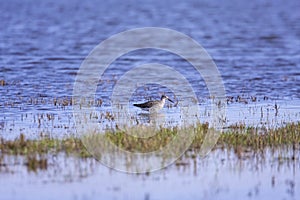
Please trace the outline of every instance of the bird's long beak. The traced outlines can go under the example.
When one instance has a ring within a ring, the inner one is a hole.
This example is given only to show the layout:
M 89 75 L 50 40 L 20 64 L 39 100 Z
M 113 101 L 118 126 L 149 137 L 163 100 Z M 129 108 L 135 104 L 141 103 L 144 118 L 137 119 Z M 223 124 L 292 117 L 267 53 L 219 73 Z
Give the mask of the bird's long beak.
M 175 103 L 170 99 L 168 98 L 169 101 L 173 103 Z

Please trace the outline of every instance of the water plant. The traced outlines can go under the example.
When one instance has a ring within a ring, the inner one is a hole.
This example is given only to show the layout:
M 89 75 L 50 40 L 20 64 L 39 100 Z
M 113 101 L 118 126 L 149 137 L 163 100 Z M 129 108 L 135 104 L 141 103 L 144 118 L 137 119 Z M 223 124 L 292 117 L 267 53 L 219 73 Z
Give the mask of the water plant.
M 104 134 L 100 134 L 94 133 L 84 138 L 78 138 L 74 137 L 58 139 L 58 138 L 42 137 L 38 139 L 27 139 L 24 134 L 20 134 L 18 138 L 11 140 L 0 139 L 0 167 L 6 166 L 4 155 L 18 156 L 22 156 L 26 159 L 23 164 L 30 170 L 35 171 L 38 169 L 46 170 L 48 166 L 47 156 L 62 153 L 68 156 L 74 156 L 80 158 L 88 158 L 92 156 L 86 149 L 82 142 L 82 139 L 94 141 L 92 143 L 97 148 L 97 140 L 105 138 L 115 145 L 125 150 L 132 152 L 149 152 L 161 149 L 177 136 L 178 128 L 160 128 L 155 135 L 148 137 L 140 138 L 133 135 L 129 135 L 124 131 L 108 132 Z M 233 126 L 225 132 L 221 133 L 217 143 L 214 149 L 232 149 L 239 158 L 243 158 L 243 153 L 264 151 L 266 148 L 273 149 L 285 147 L 291 150 L 292 154 L 290 159 L 294 160 L 299 159 L 300 145 L 300 122 L 288 124 L 284 127 L 273 129 L 266 129 L 251 127 L 246 127 L 241 125 Z M 201 148 L 205 135 L 208 134 L 209 124 L 199 124 L 189 131 L 194 131 L 195 136 L 189 150 L 197 153 L 197 149 Z M 191 157 L 195 158 L 194 152 Z

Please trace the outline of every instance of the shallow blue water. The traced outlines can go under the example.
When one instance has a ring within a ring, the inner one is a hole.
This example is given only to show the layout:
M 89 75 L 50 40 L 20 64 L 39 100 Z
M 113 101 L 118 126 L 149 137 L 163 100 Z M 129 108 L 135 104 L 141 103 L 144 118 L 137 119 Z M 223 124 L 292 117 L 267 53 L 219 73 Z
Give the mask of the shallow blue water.
M 41 95 L 52 97 L 71 96 L 74 79 L 82 61 L 87 55 L 98 43 L 116 33 L 133 28 L 151 26 L 164 27 L 174 29 L 190 36 L 200 43 L 211 55 L 219 68 L 225 85 L 226 91 L 229 96 L 234 96 L 242 94 L 278 98 L 288 97 L 293 98 L 300 98 L 299 66 L 300 56 L 300 28 L 298 23 L 300 16 L 297 11 L 300 6 L 298 1 L 285 2 L 281 1 L 264 2 L 256 1 L 246 3 L 229 1 L 218 2 L 208 1 L 189 1 L 178 3 L 172 3 L 167 1 L 131 2 L 121 4 L 116 1 L 105 3 L 101 1 L 62 1 L 58 2 L 49 0 L 43 1 L 14 1 L 2 1 L 0 18 L 2 29 L 0 35 L 1 58 L 0 79 L 4 79 L 8 85 L 1 88 L 1 102 L 11 99 L 15 100 L 16 96 L 29 97 L 37 97 Z M 174 65 L 184 65 L 184 61 L 176 59 L 171 56 L 146 56 L 137 54 L 130 54 L 112 65 L 115 66 L 126 66 L 144 62 L 159 61 Z M 208 96 L 202 88 L 197 87 L 199 98 Z M 123 71 L 114 70 L 117 75 Z
M 218 68 L 222 77 L 227 96 L 237 97 L 241 96 L 251 103 L 250 96 L 256 96 L 259 103 L 263 101 L 262 107 L 281 102 L 286 105 L 295 105 L 294 110 L 299 114 L 300 84 L 300 30 L 299 23 L 300 15 L 298 11 L 300 7 L 299 1 L 245 2 L 225 1 L 221 2 L 207 1 L 188 1 L 177 3 L 165 1 L 133 1 L 121 4 L 117 1 L 104 2 L 100 1 L 62 1 L 58 2 L 49 0 L 41 1 L 13 1 L 1 1 L 0 23 L 3 28 L 0 33 L 0 80 L 5 80 L 5 85 L 0 87 L 0 120 L 2 133 L 5 125 L 5 135 L 10 135 L 7 129 L 18 134 L 13 127 L 16 123 L 21 125 L 19 129 L 38 126 L 34 118 L 44 114 L 52 114 L 61 121 L 52 122 L 64 126 L 70 127 L 71 105 L 66 109 L 53 103 L 55 99 L 62 102 L 71 98 L 77 72 L 82 62 L 92 49 L 102 41 L 116 33 L 130 29 L 151 26 L 170 28 L 181 32 L 191 37 L 201 44 L 212 57 Z M 205 108 L 208 101 L 209 94 L 204 81 L 186 61 L 176 55 L 151 49 L 131 52 L 117 59 L 104 74 L 98 86 L 96 98 L 101 99 L 104 110 L 111 106 L 110 97 L 116 81 L 127 71 L 140 64 L 155 62 L 171 66 L 185 76 L 193 87 L 201 106 Z M 159 98 L 159 93 L 168 92 L 165 87 L 138 88 L 132 100 L 133 102 Z M 23 115 L 34 115 L 26 122 L 21 122 Z M 241 106 L 233 104 L 232 110 L 238 110 Z M 286 122 L 297 121 L 297 115 Z M 273 102 L 263 102 L 267 98 Z M 43 129 L 35 132 L 48 132 Z M 46 130 L 52 127 L 45 125 Z M 289 112 L 281 115 L 291 115 Z
M 267 199 L 271 198 L 276 199 L 298 199 L 300 186 L 299 171 L 299 160 L 291 161 L 288 156 L 284 159 L 289 154 L 285 148 L 279 148 L 276 150 L 267 149 L 261 152 L 251 152 L 243 153 L 241 159 L 238 159 L 232 150 L 217 150 L 211 153 L 204 159 L 197 158 L 193 159 L 184 157 L 180 160 L 178 165 L 173 164 L 167 168 L 148 174 L 128 174 L 110 169 L 104 166 L 92 159 L 82 160 L 75 158 L 62 155 L 53 156 L 48 159 L 49 165 L 47 171 L 39 170 L 36 172 L 29 172 L 23 167 L 19 165 L 10 166 L 8 172 L 0 174 L 1 176 L 0 182 L 2 186 L 0 190 L 3 199 L 88 199 L 200 199 Z M 16 159 L 6 159 L 12 162 Z M 300 156 L 298 151 L 295 156 Z

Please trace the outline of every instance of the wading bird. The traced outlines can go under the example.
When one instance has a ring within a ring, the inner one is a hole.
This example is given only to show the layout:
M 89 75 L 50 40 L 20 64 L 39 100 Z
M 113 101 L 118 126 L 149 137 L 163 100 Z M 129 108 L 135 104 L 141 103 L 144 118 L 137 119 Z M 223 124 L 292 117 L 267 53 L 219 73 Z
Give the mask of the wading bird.
M 162 95 L 160 100 L 149 101 L 144 103 L 138 104 L 133 104 L 133 105 L 142 109 L 143 110 L 147 111 L 154 110 L 152 111 L 157 111 L 161 110 L 164 106 L 165 102 L 166 99 L 173 103 L 175 103 L 165 95 Z

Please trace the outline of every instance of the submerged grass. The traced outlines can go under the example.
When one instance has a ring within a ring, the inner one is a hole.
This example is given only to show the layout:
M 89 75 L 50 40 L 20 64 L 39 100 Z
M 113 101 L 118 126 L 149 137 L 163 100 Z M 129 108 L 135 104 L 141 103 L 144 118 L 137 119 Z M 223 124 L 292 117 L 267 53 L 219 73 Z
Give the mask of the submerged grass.
M 300 122 L 296 123 L 287 124 L 286 126 L 274 129 L 268 129 L 270 130 L 258 128 L 244 128 L 243 133 L 236 129 L 228 133 L 221 134 L 218 143 L 220 145 L 233 146 L 240 145 L 246 147 L 250 147 L 256 149 L 267 147 L 274 147 L 284 145 L 300 145 Z
M 24 134 L 20 134 L 18 138 L 14 140 L 5 140 L 1 137 L 0 148 L 2 154 L 17 155 L 28 155 L 37 154 L 39 155 L 51 153 L 53 154 L 57 153 L 62 152 L 66 153 L 67 155 L 71 154 L 80 156 L 81 157 L 85 157 L 89 156 L 81 142 L 80 139 L 74 138 L 59 139 L 49 138 L 44 138 L 32 140 L 33 139 L 26 139 Z
M 0 166 L 5 166 L 4 155 L 11 155 L 16 156 L 20 155 L 26 158 L 24 163 L 29 169 L 34 171 L 38 169 L 47 169 L 48 164 L 47 159 L 47 155 L 52 155 L 60 153 L 76 156 L 83 158 L 92 157 L 86 149 L 82 142 L 82 140 L 78 138 L 72 138 L 58 139 L 45 137 L 40 139 L 27 139 L 24 134 L 20 134 L 20 136 L 14 140 L 10 140 L 0 139 Z M 239 151 L 248 150 L 254 151 L 285 146 L 292 147 L 293 150 L 300 151 L 300 122 L 296 123 L 292 123 L 280 128 L 267 130 L 259 128 L 249 128 L 238 126 L 232 127 L 227 132 L 221 133 L 215 148 L 233 148 L 239 155 Z M 104 137 L 117 146 L 125 150 L 132 152 L 150 152 L 164 148 L 170 141 L 177 137 L 178 129 L 174 128 L 173 129 L 161 128 L 155 135 L 145 138 L 141 138 L 126 134 L 123 130 L 115 133 L 97 134 L 93 134 L 88 139 L 94 140 L 95 145 L 97 145 L 97 140 L 95 140 L 95 136 L 99 139 Z M 208 132 L 209 128 L 208 124 L 199 124 L 191 130 L 195 135 L 194 139 L 189 149 L 199 149 L 203 143 L 204 139 Z
M 0 171 L 1 167 L 5 168 L 9 165 L 3 157 L 8 155 L 13 156 L 23 156 L 24 158 L 23 164 L 27 167 L 28 171 L 47 170 L 48 166 L 48 161 L 49 155 L 55 155 L 60 153 L 64 153 L 67 155 L 73 155 L 82 158 L 90 157 L 90 154 L 86 150 L 79 139 L 71 138 L 63 139 L 43 138 L 34 140 L 30 139 L 26 139 L 24 134 L 20 134 L 18 138 L 14 140 L 5 140 L 1 137 L 0 144 Z
M 265 130 L 260 128 L 246 127 L 241 128 L 240 126 L 233 127 L 229 130 L 227 132 L 221 133 L 217 143 L 216 148 L 233 147 L 241 147 L 250 148 L 253 150 L 262 149 L 266 147 L 275 147 L 285 145 L 289 145 L 300 146 L 300 122 L 296 123 L 289 124 L 284 127 L 275 129 Z M 143 152 L 152 151 L 163 148 L 167 144 L 177 135 L 177 129 L 168 129 L 162 128 L 155 136 L 147 138 L 139 138 L 125 134 L 124 132 L 112 133 L 107 133 L 106 135 L 113 143 L 122 148 L 126 150 L 131 151 Z M 209 129 L 207 124 L 199 124 L 190 131 L 194 131 L 195 136 L 190 148 L 200 148 Z

